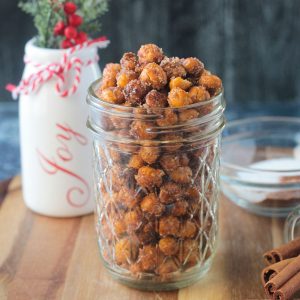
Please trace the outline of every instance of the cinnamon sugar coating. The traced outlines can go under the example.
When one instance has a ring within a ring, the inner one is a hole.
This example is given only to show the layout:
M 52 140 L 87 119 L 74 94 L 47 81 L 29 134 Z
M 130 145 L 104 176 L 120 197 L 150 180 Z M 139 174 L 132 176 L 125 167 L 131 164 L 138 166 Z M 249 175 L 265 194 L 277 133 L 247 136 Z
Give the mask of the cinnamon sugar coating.
M 137 169 L 141 168 L 144 164 L 144 160 L 139 156 L 141 155 L 132 155 L 128 163 L 128 166 L 131 168 Z
M 153 63 L 160 63 L 164 56 L 162 49 L 157 46 L 158 45 L 152 44 L 148 44 L 141 46 L 139 50 L 138 51 L 138 56 L 139 62 L 142 64 Z
M 151 130 L 153 127 L 153 125 L 152 124 L 148 122 L 148 123 L 141 121 L 134 121 L 133 123 L 132 121 L 131 127 L 130 134 L 136 138 L 137 139 L 145 140 L 149 140 L 154 139 L 157 135 L 156 133 L 151 131 Z
M 138 78 L 138 74 L 133 71 L 129 70 L 123 70 L 118 73 L 116 78 L 117 82 L 117 86 L 122 87 L 120 88 L 125 88 L 128 83 L 133 80 Z
M 177 87 L 183 89 L 183 90 L 187 90 L 192 86 L 192 82 L 191 82 L 188 80 L 184 79 L 180 77 L 176 77 L 171 79 L 169 85 L 170 89 L 173 89 Z
M 162 236 L 170 235 L 177 236 L 179 235 L 180 222 L 178 218 L 173 216 L 165 216 L 167 217 L 162 217 L 159 221 L 159 234 Z
M 182 64 L 182 61 L 177 57 L 165 57 L 161 62 L 161 64 L 160 65 L 165 72 L 167 76 L 168 80 L 169 79 L 177 77 L 185 77 L 186 75 L 186 71 Z
M 136 260 L 138 253 L 138 248 L 137 244 L 128 238 L 123 238 L 116 243 L 115 248 L 115 255 L 117 264 L 126 264 Z
M 199 84 L 206 88 L 210 93 L 212 95 L 214 95 L 221 90 L 222 86 L 222 82 L 220 78 L 218 76 L 214 75 L 202 75 L 199 80 Z
M 199 112 L 195 109 L 187 109 L 189 110 L 185 110 L 179 113 L 179 121 L 180 123 L 184 123 L 190 120 L 197 118 L 199 116 Z
M 184 59 L 182 64 L 185 69 L 187 73 L 195 77 L 198 77 L 203 73 L 204 69 L 204 64 L 198 59 L 194 57 L 191 57 Z
M 137 55 L 132 52 L 126 52 L 128 53 L 124 53 L 120 61 L 121 67 L 124 69 L 134 71 L 136 68 L 138 61 Z
M 168 256 L 173 255 L 174 255 L 178 252 L 179 248 L 178 240 L 173 237 L 163 237 L 165 238 L 161 238 L 159 242 L 159 248 L 162 253 Z
M 140 75 L 140 78 L 141 82 L 145 84 L 145 85 L 158 90 L 162 89 L 167 83 L 167 77 L 165 72 L 164 71 L 158 64 L 154 63 L 148 63 L 143 69 Z
M 142 146 L 139 152 L 140 157 L 144 160 L 143 161 L 149 164 L 153 164 L 158 158 L 160 154 L 160 150 L 158 147 Z
M 99 96 L 101 99 L 107 102 L 113 103 L 115 104 L 119 104 L 123 103 L 125 99 L 123 93 L 122 89 L 119 87 L 109 87 L 102 90 Z
M 127 84 L 124 89 L 124 95 L 127 102 L 134 105 L 142 104 L 144 102 L 144 98 L 148 91 L 148 89 L 146 85 L 144 83 L 137 79 L 135 79 L 127 83 Z
M 189 90 L 189 94 L 191 98 L 193 103 L 195 103 L 207 100 L 210 98 L 210 94 L 208 92 L 204 87 L 200 86 L 194 86 Z
M 166 108 L 163 114 L 163 117 L 157 120 L 156 122 L 158 126 L 162 127 L 175 125 L 178 121 L 178 116 L 176 112 L 170 108 Z
M 187 167 L 178 167 L 178 168 L 170 172 L 170 178 L 176 182 L 179 183 L 186 184 L 191 182 L 192 176 L 192 172 L 191 168 Z
M 151 193 L 146 196 L 143 199 L 140 205 L 142 211 L 150 214 L 151 215 L 158 217 L 159 216 L 163 213 L 165 208 L 163 204 L 159 201 L 159 198 L 153 193 Z
M 160 187 L 162 183 L 162 177 L 164 176 L 164 172 L 162 170 L 153 168 L 148 166 L 143 166 L 138 170 L 138 174 L 135 177 L 136 180 L 139 185 L 145 188 L 152 189 L 150 188 L 156 187 Z
M 148 107 L 153 108 L 161 108 L 166 107 L 168 103 L 167 100 L 167 95 L 156 90 L 152 90 L 146 95 L 145 100 L 145 102 Z
M 192 104 L 193 102 L 189 94 L 189 93 L 178 87 L 176 87 L 169 92 L 168 97 L 168 102 L 170 106 L 176 108 L 186 106 Z
M 180 197 L 183 195 L 183 191 L 181 187 L 177 184 L 173 182 L 168 182 L 163 185 L 162 185 L 160 190 L 159 197 L 160 201 L 165 204 L 169 204 L 174 202 Z

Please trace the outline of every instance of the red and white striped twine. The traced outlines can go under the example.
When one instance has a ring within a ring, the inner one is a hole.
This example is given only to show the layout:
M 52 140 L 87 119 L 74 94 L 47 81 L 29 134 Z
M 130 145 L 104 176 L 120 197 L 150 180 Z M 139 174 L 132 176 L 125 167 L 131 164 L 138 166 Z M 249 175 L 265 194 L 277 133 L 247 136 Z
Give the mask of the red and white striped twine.
M 75 93 L 80 83 L 82 67 L 87 66 L 98 61 L 99 59 L 98 55 L 85 61 L 84 61 L 74 54 L 84 48 L 94 47 L 101 48 L 106 48 L 109 43 L 105 36 L 96 39 L 87 41 L 68 49 L 63 55 L 61 60 L 59 63 L 37 64 L 24 58 L 25 64 L 31 64 L 38 70 L 27 77 L 22 79 L 18 86 L 11 84 L 6 85 L 6 89 L 11 92 L 14 99 L 16 99 L 20 93 L 27 95 L 34 92 L 43 84 L 53 78 L 57 79 L 55 87 L 57 93 L 62 97 L 67 97 Z M 70 87 L 65 87 L 65 83 L 71 70 L 74 70 L 74 77 Z

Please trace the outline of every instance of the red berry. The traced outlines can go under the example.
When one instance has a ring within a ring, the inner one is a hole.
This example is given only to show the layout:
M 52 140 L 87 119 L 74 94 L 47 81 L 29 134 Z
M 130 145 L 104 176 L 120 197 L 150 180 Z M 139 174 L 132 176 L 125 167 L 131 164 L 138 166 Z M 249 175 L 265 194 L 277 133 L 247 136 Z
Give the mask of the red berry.
M 73 14 L 77 9 L 77 7 L 75 3 L 70 1 L 71 2 L 66 2 L 64 5 L 64 10 L 66 14 Z
M 73 15 L 69 15 L 68 18 L 69 25 L 76 27 L 80 26 L 81 25 L 83 21 L 82 17 L 76 14 L 71 14 Z
M 63 21 L 58 21 L 55 26 L 54 29 L 54 35 L 63 35 L 64 33 L 65 25 Z
M 66 49 L 71 47 L 75 45 L 68 39 L 64 39 L 66 40 L 62 40 L 61 44 L 61 48 Z
M 72 39 L 76 38 L 77 34 L 77 31 L 75 27 L 71 26 L 67 26 L 64 31 L 64 34 L 67 39 Z
M 81 44 L 85 42 L 86 40 L 87 42 L 87 34 L 84 32 L 79 32 L 77 35 L 76 40 L 75 38 L 75 43 L 77 44 Z

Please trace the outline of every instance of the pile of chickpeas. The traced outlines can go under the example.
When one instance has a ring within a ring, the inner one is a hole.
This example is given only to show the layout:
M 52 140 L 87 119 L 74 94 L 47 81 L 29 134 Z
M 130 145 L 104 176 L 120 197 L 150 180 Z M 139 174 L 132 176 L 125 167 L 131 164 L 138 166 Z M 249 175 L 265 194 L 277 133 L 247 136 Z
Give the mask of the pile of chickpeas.
M 125 119 L 114 116 L 105 119 L 105 130 L 116 135 L 141 142 L 137 147 L 124 144 L 112 145 L 105 152 L 103 145 L 99 145 L 99 155 L 103 165 L 109 164 L 110 190 L 104 180 L 100 178 L 102 209 L 106 209 L 105 218 L 100 220 L 101 235 L 103 239 L 103 258 L 112 265 L 116 265 L 129 271 L 132 275 L 151 274 L 159 277 L 178 271 L 182 272 L 196 265 L 201 260 L 206 260 L 211 254 L 209 250 L 203 252 L 206 247 L 206 241 L 210 234 L 213 221 L 209 211 L 203 203 L 203 196 L 209 203 L 213 190 L 213 182 L 203 190 L 203 176 L 207 176 L 208 169 L 199 171 L 200 157 L 205 160 L 208 167 L 213 163 L 215 152 L 214 142 L 204 148 L 198 147 L 183 150 L 183 145 L 180 141 L 193 132 L 167 131 L 161 135 L 152 128 L 170 128 L 179 124 L 184 124 L 211 112 L 211 105 L 198 106 L 193 104 L 207 101 L 221 92 L 222 84 L 220 78 L 206 70 L 202 62 L 196 58 L 192 57 L 181 59 L 177 57 L 167 57 L 159 47 L 153 44 L 146 44 L 141 47 L 136 54 L 131 52 L 125 53 L 119 63 L 110 63 L 105 66 L 99 88 L 96 93 L 100 100 L 125 107 L 132 107 L 152 115 L 159 111 L 159 117 L 150 121 Z M 174 141 L 174 143 L 158 144 L 152 141 Z M 201 242 L 201 234 L 207 236 Z

